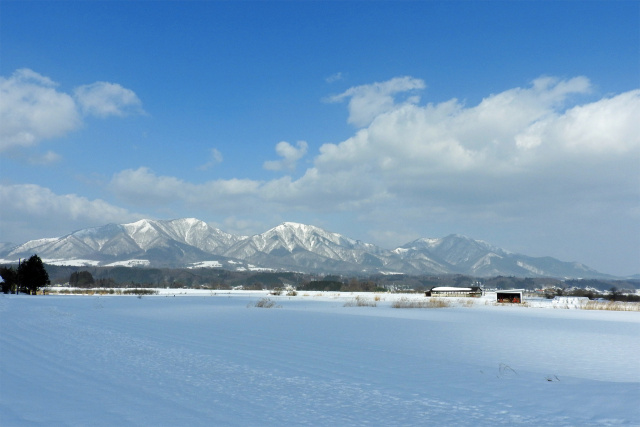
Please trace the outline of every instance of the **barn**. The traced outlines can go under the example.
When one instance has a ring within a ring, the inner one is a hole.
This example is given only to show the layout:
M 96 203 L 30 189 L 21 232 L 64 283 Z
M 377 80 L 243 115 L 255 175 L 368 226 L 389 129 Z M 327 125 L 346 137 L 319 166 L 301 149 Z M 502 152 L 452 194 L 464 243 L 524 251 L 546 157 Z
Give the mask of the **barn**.
M 496 301 L 500 303 L 523 303 L 523 295 L 524 289 L 513 289 L 511 290 L 498 290 L 496 293 Z
M 425 296 L 433 296 L 456 297 L 478 297 L 482 296 L 483 292 L 481 288 L 477 286 L 470 287 L 434 287 L 429 290 L 425 292 Z

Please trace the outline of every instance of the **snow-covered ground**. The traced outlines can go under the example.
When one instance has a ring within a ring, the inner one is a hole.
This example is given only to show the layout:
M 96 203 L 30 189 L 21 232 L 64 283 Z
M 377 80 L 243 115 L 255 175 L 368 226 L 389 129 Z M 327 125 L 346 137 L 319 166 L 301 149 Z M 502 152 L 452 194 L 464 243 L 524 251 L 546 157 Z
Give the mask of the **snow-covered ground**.
M 491 305 L 487 299 L 474 300 L 472 307 L 406 309 L 390 307 L 395 296 L 381 293 L 375 307 L 344 306 L 356 295 L 309 292 L 293 297 L 269 296 L 278 306 L 268 309 L 255 307 L 265 292 L 163 290 L 159 296 L 0 296 L 0 426 L 54 426 L 371 425 L 519 425 L 546 426 L 640 425 L 640 312 L 595 311 Z

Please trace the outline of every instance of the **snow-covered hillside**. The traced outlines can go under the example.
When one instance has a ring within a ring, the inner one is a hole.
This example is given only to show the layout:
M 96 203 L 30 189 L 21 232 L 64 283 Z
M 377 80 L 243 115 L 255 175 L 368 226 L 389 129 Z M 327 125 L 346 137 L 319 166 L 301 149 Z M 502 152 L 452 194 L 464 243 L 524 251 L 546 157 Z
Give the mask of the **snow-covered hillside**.
M 270 297 L 279 307 L 267 309 L 254 306 L 266 294 L 237 292 L 223 295 L 126 297 L 0 295 L 0 426 L 171 426 L 180 425 L 203 426 L 361 425 L 552 426 L 640 425 L 640 372 L 638 368 L 640 313 L 488 306 L 477 299 L 472 307 L 429 309 L 392 309 L 390 297 L 381 293 L 375 307 L 344 306 L 355 296 L 315 293 L 293 297 Z

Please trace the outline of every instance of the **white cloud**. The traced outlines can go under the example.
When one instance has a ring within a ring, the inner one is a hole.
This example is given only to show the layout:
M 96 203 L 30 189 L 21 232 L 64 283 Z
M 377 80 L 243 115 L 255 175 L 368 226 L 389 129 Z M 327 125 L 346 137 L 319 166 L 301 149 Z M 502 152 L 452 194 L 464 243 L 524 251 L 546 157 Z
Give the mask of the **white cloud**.
M 223 160 L 223 156 L 221 152 L 215 148 L 211 148 L 209 154 L 210 158 L 209 159 L 206 163 L 198 167 L 199 170 L 207 170 L 222 162 Z
M 130 169 L 122 171 L 114 175 L 108 187 L 120 198 L 133 205 L 155 207 L 171 205 L 177 203 L 192 207 L 206 207 L 212 211 L 219 211 L 231 212 L 239 206 L 245 207 L 250 205 L 249 201 L 259 196 L 260 182 L 247 179 L 236 179 L 209 181 L 202 184 L 193 184 L 175 177 L 165 176 L 159 176 L 145 166 L 134 170 Z
M 144 113 L 141 101 L 133 91 L 125 88 L 118 84 L 106 82 L 97 82 L 92 84 L 77 87 L 74 91 L 74 95 L 81 109 L 85 115 L 93 115 L 99 117 L 107 117 L 112 115 L 121 116 Z
M 556 121 L 549 124 L 546 136 L 551 139 L 562 141 L 564 146 L 568 150 L 582 152 L 586 151 L 596 154 L 612 154 L 617 155 L 637 151 L 640 141 L 640 90 L 635 90 L 589 104 L 574 107 L 568 111 Z M 544 128 L 538 131 L 540 138 L 544 137 Z
M 60 155 L 52 151 L 48 151 L 41 155 L 34 155 L 29 158 L 29 163 L 36 165 L 45 165 L 55 163 L 61 159 Z
M 333 83 L 337 81 L 341 80 L 344 78 L 342 72 L 338 72 L 326 78 L 325 81 L 328 83 Z
M 73 194 L 59 195 L 47 188 L 32 184 L 17 184 L 13 185 L 0 185 L 0 204 L 2 212 L 0 216 L 0 227 L 3 231 L 2 239 L 19 243 L 23 243 L 25 234 L 30 238 L 37 238 L 65 234 L 77 229 L 85 227 L 132 221 L 143 217 L 143 215 L 132 213 L 125 209 L 112 205 L 101 199 L 92 200 Z M 14 235 L 14 230 L 19 230 L 19 234 Z
M 396 94 L 419 89 L 424 89 L 426 86 L 422 80 L 409 77 L 398 77 L 385 82 L 378 82 L 373 84 L 363 85 L 351 88 L 341 94 L 332 96 L 328 98 L 328 102 L 341 102 L 346 99 L 349 99 L 349 117 L 348 122 L 359 127 L 363 127 L 369 124 L 374 118 L 380 114 L 391 110 L 397 107 L 395 96 Z M 411 103 L 416 103 L 419 99 L 415 97 L 410 97 L 405 101 Z
M 49 78 L 28 69 L 19 69 L 8 78 L 0 77 L 0 152 L 19 149 L 37 145 L 40 141 L 61 137 L 81 127 L 83 123 L 81 113 L 105 117 L 112 115 L 120 116 L 136 113 L 143 113 L 141 102 L 134 92 L 114 83 L 100 82 L 78 87 L 72 96 L 57 89 L 58 85 Z
M 425 106 L 405 104 L 377 115 L 370 125 L 342 143 L 323 145 L 315 162 L 317 167 L 324 170 L 345 169 L 364 161 L 376 176 L 388 174 L 397 177 L 424 179 L 435 174 L 457 176 L 462 173 L 476 172 L 481 176 L 521 173 L 536 166 L 535 162 L 562 161 L 568 153 L 559 153 L 558 148 L 567 148 L 580 144 L 593 144 L 599 139 L 616 140 L 618 149 L 638 149 L 638 133 L 633 131 L 637 126 L 632 119 L 638 107 L 638 96 L 633 92 L 564 110 L 564 104 L 570 95 L 588 93 L 589 81 L 582 77 L 565 81 L 546 78 L 534 81 L 531 87 L 513 89 L 487 97 L 477 106 L 467 107 L 454 99 L 437 105 L 429 104 Z M 570 129 L 580 129 L 586 135 L 569 134 Z
M 298 141 L 295 147 L 285 141 L 281 141 L 276 146 L 276 153 L 283 158 L 278 161 L 266 161 L 263 166 L 266 170 L 280 171 L 285 170 L 294 171 L 298 160 L 299 160 L 306 154 L 308 147 L 307 141 Z
M 114 220 L 133 217 L 127 210 L 114 206 L 100 199 L 91 200 L 74 194 L 58 195 L 47 188 L 32 184 L 18 184 L 14 185 L 0 185 L 0 203 L 3 207 L 3 212 L 7 213 L 6 209 L 28 215 L 43 216 L 55 215 L 68 217 L 75 220 L 81 218 L 110 222 Z
M 33 146 L 41 140 L 59 137 L 78 128 L 82 123 L 73 98 L 67 94 L 57 91 L 56 84 L 49 79 L 28 69 L 19 69 L 9 78 L 0 77 L 0 152 L 15 148 Z
M 543 78 L 536 80 L 528 87 L 511 89 L 487 97 L 475 106 L 466 106 L 455 99 L 438 104 L 419 105 L 407 102 L 380 111 L 368 126 L 341 143 L 321 146 L 312 166 L 297 180 L 287 176 L 268 181 L 241 179 L 219 180 L 195 184 L 170 176 L 159 176 L 146 168 L 122 171 L 113 176 L 110 187 L 115 194 L 132 204 L 154 206 L 182 204 L 218 212 L 252 211 L 257 205 L 278 212 L 292 211 L 355 212 L 363 218 L 386 208 L 398 214 L 415 209 L 428 216 L 467 218 L 501 218 L 506 221 L 537 214 L 543 209 L 573 211 L 601 210 L 614 201 L 621 210 L 630 194 L 637 194 L 637 182 L 629 177 L 636 176 L 640 142 L 636 119 L 640 110 L 640 93 L 636 90 L 588 103 L 566 107 L 570 97 L 589 93 L 591 83 L 583 77 L 566 80 Z M 275 148 L 282 160 L 266 162 L 263 167 L 274 170 L 291 170 L 307 150 L 307 144 L 301 140 L 296 146 L 281 141 Z M 376 84 L 380 93 L 398 92 L 403 87 L 410 91 L 419 86 L 415 79 L 403 78 Z M 366 89 L 358 87 L 345 92 L 352 95 Z

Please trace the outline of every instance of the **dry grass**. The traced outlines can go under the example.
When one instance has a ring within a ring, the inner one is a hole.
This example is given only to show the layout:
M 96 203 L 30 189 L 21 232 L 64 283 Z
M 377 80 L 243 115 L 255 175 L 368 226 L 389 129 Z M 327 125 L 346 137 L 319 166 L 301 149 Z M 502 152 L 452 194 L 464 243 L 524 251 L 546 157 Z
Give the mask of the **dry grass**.
M 348 301 L 343 305 L 346 307 L 376 307 L 377 305 L 376 301 L 360 296 L 355 296 L 357 297 L 352 300 Z
M 157 295 L 159 291 L 152 289 L 62 289 L 58 290 L 54 289 L 46 290 L 47 294 L 56 295 L 86 295 L 90 296 L 97 295 Z
M 281 306 L 277 305 L 275 301 L 274 301 L 269 298 L 263 298 L 259 300 L 254 304 L 254 307 L 263 308 L 281 308 Z
M 402 297 L 392 303 L 391 307 L 394 308 L 444 308 L 450 306 L 450 302 L 440 298 L 418 299 L 411 299 L 406 297 Z
M 640 311 L 640 303 L 634 302 L 605 301 L 588 301 L 581 309 L 588 310 L 596 310 L 619 311 Z

